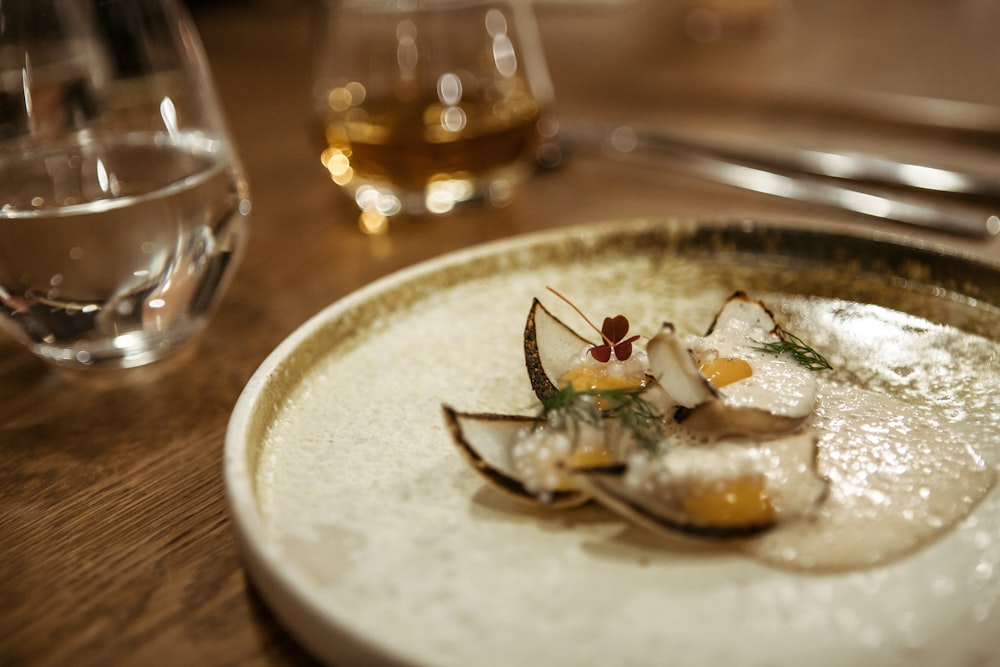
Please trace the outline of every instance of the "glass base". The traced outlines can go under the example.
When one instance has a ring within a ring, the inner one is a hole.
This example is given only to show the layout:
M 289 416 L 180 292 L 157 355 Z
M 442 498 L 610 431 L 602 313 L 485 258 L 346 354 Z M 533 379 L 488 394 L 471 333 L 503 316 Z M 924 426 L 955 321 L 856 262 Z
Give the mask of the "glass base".
M 448 214 L 462 203 L 480 202 L 496 206 L 503 206 L 510 202 L 518 185 L 529 178 L 538 166 L 532 161 L 514 163 L 482 175 L 469 176 L 457 174 L 447 178 L 436 179 L 427 183 L 422 189 L 413 190 L 400 187 L 390 183 L 371 181 L 355 181 L 344 188 L 362 212 L 389 218 L 399 215 L 423 216 Z
M 135 368 L 153 363 L 173 354 L 204 328 L 206 321 L 195 321 L 166 332 L 135 331 L 123 334 L 110 339 L 78 340 L 70 344 L 31 343 L 28 347 L 36 356 L 58 367 L 85 370 L 122 369 Z

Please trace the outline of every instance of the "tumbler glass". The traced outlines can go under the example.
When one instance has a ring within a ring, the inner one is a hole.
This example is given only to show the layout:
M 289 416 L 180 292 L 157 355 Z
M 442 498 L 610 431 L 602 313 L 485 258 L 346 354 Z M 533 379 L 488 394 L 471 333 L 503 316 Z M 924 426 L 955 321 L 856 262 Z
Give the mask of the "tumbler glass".
M 551 88 L 529 3 L 500 0 L 323 0 L 316 46 L 312 94 L 312 116 L 322 152 L 321 160 L 333 181 L 351 195 L 359 208 L 377 218 L 400 214 L 446 213 L 462 202 L 481 199 L 498 205 L 509 201 L 517 185 L 536 168 L 535 155 L 544 137 L 539 125 L 551 110 Z
M 240 257 L 250 205 L 246 181 L 225 126 L 196 33 L 187 12 L 172 0 L 6 0 L 0 3 L 0 325 L 42 358 L 59 365 L 75 367 L 134 367 L 160 358 L 204 328 Z

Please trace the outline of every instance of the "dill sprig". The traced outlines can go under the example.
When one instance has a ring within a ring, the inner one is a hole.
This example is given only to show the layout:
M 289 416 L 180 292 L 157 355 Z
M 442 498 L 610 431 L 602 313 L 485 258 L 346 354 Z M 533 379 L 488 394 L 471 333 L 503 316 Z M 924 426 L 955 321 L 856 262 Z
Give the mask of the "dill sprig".
M 605 389 L 577 389 L 567 384 L 543 400 L 539 418 L 557 430 L 568 432 L 575 442 L 581 424 L 600 428 L 603 419 L 616 418 L 625 432 L 631 433 L 637 443 L 644 447 L 653 449 L 659 441 L 662 433 L 663 423 L 662 417 L 642 395 L 648 387 Z
M 807 344 L 799 337 L 783 329 L 778 329 L 783 340 L 768 343 L 752 340 L 757 346 L 757 350 L 778 355 L 785 353 L 791 354 L 795 361 L 807 369 L 815 371 L 820 370 L 832 370 L 831 364 L 818 352 Z

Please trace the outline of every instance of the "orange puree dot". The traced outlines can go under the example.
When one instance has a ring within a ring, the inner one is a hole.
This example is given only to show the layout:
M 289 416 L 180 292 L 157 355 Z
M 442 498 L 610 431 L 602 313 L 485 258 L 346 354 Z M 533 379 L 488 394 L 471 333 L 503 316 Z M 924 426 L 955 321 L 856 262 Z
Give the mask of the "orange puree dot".
M 588 366 L 578 366 L 564 374 L 559 381 L 560 386 L 564 387 L 571 384 L 578 391 L 589 390 L 602 390 L 636 388 L 642 387 L 645 382 L 645 378 L 635 378 L 605 375 L 598 372 L 593 368 Z
M 592 367 L 583 365 L 574 368 L 565 373 L 559 380 L 559 387 L 572 386 L 576 391 L 627 389 L 638 389 L 644 386 L 646 378 L 635 378 L 605 375 L 597 371 Z M 596 402 L 599 409 L 607 409 L 612 407 L 609 401 L 599 398 Z
M 764 487 L 762 479 L 754 477 L 740 477 L 697 489 L 684 500 L 683 511 L 699 523 L 718 526 L 766 525 L 775 521 L 775 511 Z
M 581 448 L 574 451 L 569 457 L 567 462 L 570 466 L 578 468 L 594 467 L 613 464 L 615 460 L 611 453 L 606 449 L 602 447 L 600 448 Z
M 737 358 L 718 358 L 700 365 L 699 369 L 712 385 L 718 388 L 748 377 L 752 376 L 752 368 L 745 360 Z

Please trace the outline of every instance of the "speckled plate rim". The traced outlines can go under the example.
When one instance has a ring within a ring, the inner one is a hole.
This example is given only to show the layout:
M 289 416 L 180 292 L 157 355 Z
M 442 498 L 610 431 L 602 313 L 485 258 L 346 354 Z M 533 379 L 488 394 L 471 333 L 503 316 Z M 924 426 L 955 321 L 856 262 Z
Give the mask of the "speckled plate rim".
M 447 253 L 389 274 L 337 300 L 307 320 L 269 354 L 247 382 L 234 407 L 225 434 L 223 469 L 225 493 L 240 553 L 250 579 L 279 621 L 311 654 L 331 664 L 412 665 L 405 655 L 396 655 L 352 626 L 349 618 L 330 618 L 309 580 L 300 572 L 284 565 L 278 545 L 270 541 L 259 512 L 255 481 L 257 464 L 266 429 L 279 412 L 286 389 L 297 381 L 296 368 L 306 367 L 325 353 L 318 341 L 331 325 L 391 292 L 418 284 L 440 273 L 476 265 L 485 260 L 495 260 L 500 268 L 511 254 L 558 243 L 562 245 L 559 254 L 591 251 L 608 242 L 624 242 L 637 248 L 651 238 L 676 243 L 675 251 L 689 243 L 703 251 L 707 239 L 714 238 L 726 252 L 764 254 L 770 247 L 786 249 L 794 238 L 798 247 L 822 257 L 828 250 L 853 263 L 855 268 L 901 279 L 927 290 L 944 290 L 1000 310 L 1000 267 L 943 246 L 936 246 L 905 236 L 868 231 L 852 232 L 749 220 L 664 217 L 593 223 L 520 235 Z M 483 275 L 487 268 L 478 268 L 474 274 Z

